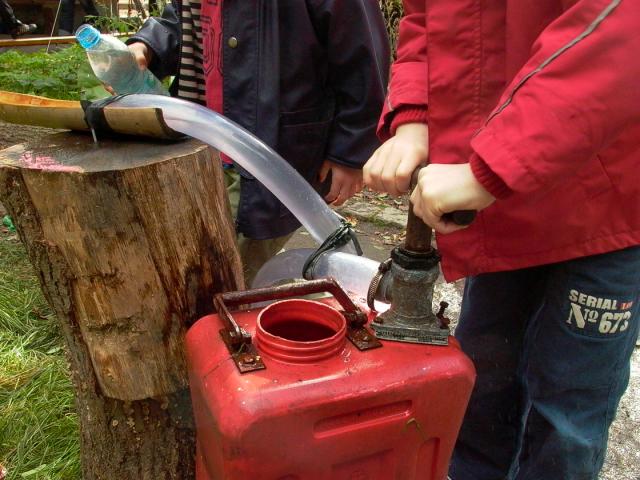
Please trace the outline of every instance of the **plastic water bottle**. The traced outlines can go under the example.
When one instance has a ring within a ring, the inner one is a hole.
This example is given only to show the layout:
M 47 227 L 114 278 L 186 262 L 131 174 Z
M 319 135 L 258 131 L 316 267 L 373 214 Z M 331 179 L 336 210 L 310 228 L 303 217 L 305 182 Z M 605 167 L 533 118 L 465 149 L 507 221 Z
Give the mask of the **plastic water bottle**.
M 102 34 L 93 26 L 84 24 L 76 30 L 76 38 L 78 42 L 87 52 L 89 62 L 96 76 L 104 83 L 112 87 L 117 94 L 128 94 L 132 93 L 147 94 L 170 95 L 159 80 L 147 69 L 141 70 L 133 55 L 123 42 L 114 37 Z

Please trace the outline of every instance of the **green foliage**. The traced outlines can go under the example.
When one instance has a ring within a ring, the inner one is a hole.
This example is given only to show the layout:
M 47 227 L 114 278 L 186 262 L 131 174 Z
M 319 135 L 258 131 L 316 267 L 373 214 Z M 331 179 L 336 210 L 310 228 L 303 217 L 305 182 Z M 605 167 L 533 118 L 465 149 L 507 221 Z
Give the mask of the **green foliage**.
M 78 45 L 48 54 L 44 51 L 26 54 L 11 50 L 0 54 L 0 89 L 22 93 L 45 96 L 50 98 L 67 99 L 80 99 L 80 92 L 78 84 L 78 72 L 81 66 L 87 63 L 86 55 Z
M 135 32 L 142 26 L 142 22 L 141 18 L 137 16 L 131 17 L 101 16 L 87 16 L 86 19 L 102 32 L 107 32 L 130 33 Z
M 0 231 L 0 258 L 3 264 L 0 270 L 0 461 L 9 471 L 8 480 L 21 480 L 25 478 L 35 480 L 74 480 L 80 478 L 78 421 L 73 404 L 73 393 L 63 352 L 63 342 L 59 334 L 55 319 L 43 298 L 36 279 L 26 258 L 25 251 L 14 236 Z
M 85 51 L 77 44 L 69 47 L 49 53 L 43 50 L 35 53 L 23 53 L 13 50 L 0 54 L 0 90 L 43 96 L 54 99 L 73 100 L 85 99 L 92 100 L 109 96 L 93 73 L 87 59 Z

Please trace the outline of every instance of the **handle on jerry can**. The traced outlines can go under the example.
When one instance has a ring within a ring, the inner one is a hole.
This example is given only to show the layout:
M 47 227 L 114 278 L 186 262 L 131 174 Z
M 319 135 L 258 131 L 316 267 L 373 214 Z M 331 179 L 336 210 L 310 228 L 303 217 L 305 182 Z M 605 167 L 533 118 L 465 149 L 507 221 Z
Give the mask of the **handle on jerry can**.
M 343 309 L 342 313 L 347 321 L 347 337 L 360 351 L 382 346 L 378 339 L 365 328 L 368 316 L 360 309 L 356 305 L 333 277 L 301 282 L 295 282 L 284 285 L 256 289 L 244 291 L 229 292 L 215 295 L 213 300 L 214 306 L 225 327 L 219 332 L 242 373 L 249 371 L 265 368 L 259 356 L 252 345 L 251 335 L 239 326 L 229 309 L 242 305 L 273 300 L 279 300 L 299 296 L 321 293 L 330 293 L 336 299 Z
M 329 293 L 335 297 L 343 309 L 343 313 L 348 321 L 354 326 L 363 326 L 367 320 L 366 315 L 357 307 L 333 277 L 301 282 L 295 282 L 284 285 L 218 294 L 214 296 L 214 305 L 221 316 L 225 316 L 225 322 L 235 336 L 241 337 L 241 329 L 231 316 L 227 307 L 232 307 L 245 304 L 284 299 L 292 297 L 321 293 Z

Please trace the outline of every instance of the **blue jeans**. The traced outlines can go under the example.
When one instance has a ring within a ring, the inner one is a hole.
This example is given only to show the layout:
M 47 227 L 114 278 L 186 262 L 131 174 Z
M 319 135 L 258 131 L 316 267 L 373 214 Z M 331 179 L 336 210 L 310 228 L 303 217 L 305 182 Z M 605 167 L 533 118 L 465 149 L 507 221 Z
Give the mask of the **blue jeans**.
M 461 316 L 455 335 L 476 366 L 478 378 L 453 456 L 450 472 L 452 480 L 596 480 L 604 460 L 609 429 L 620 399 L 628 384 L 631 358 L 639 328 L 640 246 L 618 251 L 535 268 L 481 275 L 467 280 Z

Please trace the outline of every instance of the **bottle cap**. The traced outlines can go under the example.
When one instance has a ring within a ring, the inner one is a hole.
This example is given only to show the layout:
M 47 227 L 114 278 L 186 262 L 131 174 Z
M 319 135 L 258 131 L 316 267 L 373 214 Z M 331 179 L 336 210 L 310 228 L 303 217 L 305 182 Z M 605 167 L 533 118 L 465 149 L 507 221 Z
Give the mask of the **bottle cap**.
M 78 42 L 84 49 L 88 49 L 92 48 L 97 45 L 100 41 L 100 32 L 94 27 L 88 24 L 84 24 L 79 27 L 76 31 L 75 35 Z

